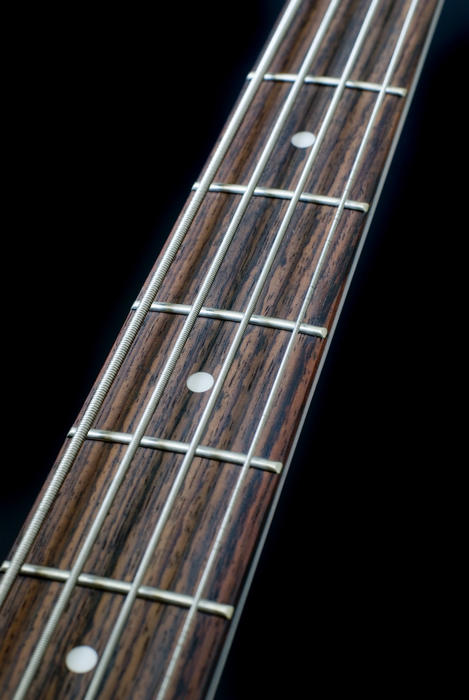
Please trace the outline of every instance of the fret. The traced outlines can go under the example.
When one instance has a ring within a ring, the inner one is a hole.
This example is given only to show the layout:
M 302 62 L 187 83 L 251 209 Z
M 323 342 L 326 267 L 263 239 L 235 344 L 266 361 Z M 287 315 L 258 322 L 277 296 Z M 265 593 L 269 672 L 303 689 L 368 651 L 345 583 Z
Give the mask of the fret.
M 296 323 L 289 320 L 262 316 L 254 314 L 249 321 L 250 324 L 264 327 L 292 331 Z M 243 313 L 231 310 L 202 307 L 199 313 L 200 317 L 227 321 L 240 322 L 243 317 Z M 163 302 L 155 302 L 150 307 L 149 311 L 186 315 L 190 314 L 191 306 L 186 304 L 179 304 Z M 327 335 L 327 328 L 304 323 L 300 325 L 300 333 L 325 339 Z M 134 310 L 140 306 L 138 300 L 130 307 Z
M 193 596 L 182 594 L 173 591 L 163 590 L 150 586 L 140 586 L 137 593 L 137 597 L 182 607 L 189 608 L 193 603 Z M 78 585 L 112 593 L 127 594 L 131 586 L 129 582 L 86 573 L 81 573 L 77 581 Z M 21 566 L 20 573 L 24 576 L 31 576 L 58 582 L 66 582 L 70 575 L 70 571 L 48 566 L 35 565 L 26 563 Z M 202 612 L 223 617 L 228 620 L 232 618 L 234 611 L 233 606 L 203 599 L 199 601 L 198 609 Z M 0 573 L 5 573 L 11 564 L 7 559 L 0 567 Z
M 304 78 L 304 84 L 310 84 L 328 86 L 333 87 L 339 85 L 339 78 L 328 76 L 315 76 L 309 75 Z M 382 87 L 380 84 L 363 81 L 353 80 L 346 81 L 346 88 L 376 92 L 380 91 Z M 267 81 L 284 82 L 294 82 L 296 78 L 296 74 L 288 73 L 265 73 L 263 79 Z M 407 88 L 394 86 L 386 86 L 386 94 L 395 95 L 401 97 L 405 97 L 408 92 Z M 247 79 L 250 80 L 256 75 L 252 72 L 248 74 Z
M 246 454 L 199 445 L 196 450 L 196 456 L 223 462 L 238 464 L 244 464 L 246 458 Z M 155 449 L 182 454 L 187 453 L 189 447 L 188 443 L 145 436 L 140 440 L 140 446 Z M 87 433 L 87 439 L 127 445 L 131 443 L 132 435 L 116 431 L 92 429 Z M 277 461 L 267 459 L 260 457 L 253 457 L 250 466 L 279 474 L 282 469 L 282 463 Z M 72 428 L 68 433 L 68 437 L 72 437 L 76 432 L 76 428 Z
M 332 197 L 304 192 L 299 196 L 299 201 L 319 204 L 336 207 L 339 205 L 340 199 L 336 197 Z M 253 196 L 260 196 L 290 200 L 293 198 L 294 192 L 291 190 L 285 190 L 273 188 L 257 187 L 253 192 Z M 218 183 L 213 182 L 209 188 L 209 192 L 223 192 L 237 194 L 243 194 L 246 190 L 246 186 L 235 184 Z M 359 211 L 366 213 L 369 209 L 369 204 L 365 202 L 359 202 L 351 200 L 347 200 L 344 208 Z M 192 190 L 197 190 L 201 183 L 197 182 L 193 186 Z

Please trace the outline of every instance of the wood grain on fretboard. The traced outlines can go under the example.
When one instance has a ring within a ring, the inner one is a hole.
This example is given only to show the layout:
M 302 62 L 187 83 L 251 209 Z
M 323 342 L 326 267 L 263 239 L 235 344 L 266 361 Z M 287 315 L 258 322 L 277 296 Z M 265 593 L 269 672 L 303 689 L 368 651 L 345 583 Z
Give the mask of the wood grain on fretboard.
M 195 458 L 144 581 L 146 585 L 190 594 L 196 586 L 240 468 L 232 463 Z M 140 447 L 84 569 L 88 573 L 130 581 L 161 510 L 182 456 Z M 81 450 L 29 554 L 28 563 L 69 570 L 126 447 L 89 440 Z M 202 441 L 204 445 L 246 453 L 289 338 L 289 332 L 249 326 Z M 152 697 L 161 679 L 158 670 L 165 667 L 184 617 L 184 609 L 138 599 L 100 697 Z M 149 436 L 189 442 L 207 399 L 205 394 L 191 394 L 184 388 L 187 375 L 203 369 L 216 375 L 236 330 L 236 323 L 198 319 L 145 434 Z M 185 317 L 150 312 L 95 422 L 95 429 L 132 432 Z M 300 202 L 256 309 L 257 314 L 295 320 L 336 208 Z M 122 603 L 122 596 L 77 587 L 32 686 L 37 697 L 81 697 L 89 679 L 68 674 L 61 663 L 68 647 L 87 642 L 100 653 Z M 289 201 L 256 195 L 250 203 L 232 245 L 216 277 L 205 305 L 243 311 Z M 235 510 L 223 550 L 203 597 L 235 606 L 279 481 L 276 474 L 252 467 Z M 239 200 L 239 195 L 212 192 L 207 195 L 157 297 L 159 301 L 190 304 Z M 324 339 L 299 335 L 275 405 L 256 450 L 256 455 L 286 463 L 325 345 Z M 306 192 L 340 197 L 376 97 L 374 92 L 347 88 L 335 119 L 320 152 Z M 4 667 L 13 687 L 32 651 L 60 584 L 20 577 L 15 584 L 5 613 L 7 649 Z M 246 184 L 290 84 L 267 80 L 261 87 L 216 178 L 216 182 Z M 365 212 L 345 210 L 304 321 L 331 328 L 366 220 Z M 291 135 L 306 128 L 317 131 L 334 91 L 331 87 L 303 85 L 296 107 L 258 185 L 264 187 L 293 190 L 306 156 L 304 151 L 290 146 Z M 201 613 L 182 660 L 174 695 L 197 697 L 196 688 L 205 690 L 212 671 L 211 659 L 219 653 L 230 623 L 221 617 Z M 351 194 L 353 199 L 371 204 L 405 103 L 405 98 L 388 94 Z M 409 2 L 385 2 L 352 79 L 381 82 Z M 340 75 L 368 3 L 358 2 L 344 5 L 311 74 Z M 316 3 L 316 21 L 306 22 L 312 3 L 305 3 L 292 32 L 270 70 L 295 73 L 328 2 Z M 409 89 L 437 2 L 420 3 L 393 85 Z

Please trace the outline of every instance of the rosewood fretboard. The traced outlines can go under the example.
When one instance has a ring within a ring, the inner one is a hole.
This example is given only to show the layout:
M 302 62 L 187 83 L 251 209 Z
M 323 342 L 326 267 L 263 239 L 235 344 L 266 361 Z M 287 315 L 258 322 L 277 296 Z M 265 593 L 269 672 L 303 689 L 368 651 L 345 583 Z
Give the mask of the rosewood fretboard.
M 1 696 L 41 698 L 202 698 L 214 690 L 213 678 L 232 632 L 275 500 L 278 496 L 373 209 L 439 7 L 438 1 L 331 2 L 288 2 L 262 54 L 169 239 L 146 282 L 87 401 L 65 441 L 62 452 L 4 568 L 3 582 Z M 70 672 L 65 662 L 68 651 L 84 644 L 96 650 L 99 664 L 85 673 Z M 191 376 L 205 372 L 203 391 L 191 391 Z

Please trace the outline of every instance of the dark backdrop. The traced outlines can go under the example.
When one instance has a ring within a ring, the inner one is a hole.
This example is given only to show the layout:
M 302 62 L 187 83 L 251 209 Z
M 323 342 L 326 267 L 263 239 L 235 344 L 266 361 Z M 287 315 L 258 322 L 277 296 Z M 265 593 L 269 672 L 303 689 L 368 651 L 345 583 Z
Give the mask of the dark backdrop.
M 457 360 L 462 314 L 454 311 L 464 291 L 467 114 L 465 81 L 468 67 L 468 6 L 464 0 L 447 0 L 396 156 L 321 379 L 220 688 L 219 700 L 261 697 L 294 697 L 335 695 L 339 688 L 381 697 L 387 690 L 399 691 L 409 670 L 413 689 L 421 678 L 441 680 L 432 649 L 441 647 L 435 628 L 445 622 L 444 609 L 435 606 L 439 581 L 455 576 L 448 543 L 459 526 L 459 503 L 451 488 L 462 459 L 454 446 L 460 434 L 456 419 L 461 374 Z M 211 2 L 175 4 L 161 9 L 75 7 L 22 10 L 8 16 L 5 26 L 9 41 L 4 89 L 3 346 L 4 426 L 1 495 L 1 557 L 5 556 L 158 252 L 184 202 L 283 3 L 242 0 L 234 6 Z

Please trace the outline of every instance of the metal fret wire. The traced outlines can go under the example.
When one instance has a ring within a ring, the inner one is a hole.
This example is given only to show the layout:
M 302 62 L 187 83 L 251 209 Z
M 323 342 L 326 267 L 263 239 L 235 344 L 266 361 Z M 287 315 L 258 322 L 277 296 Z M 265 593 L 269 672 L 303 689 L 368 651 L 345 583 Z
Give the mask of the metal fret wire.
M 67 449 L 23 537 L 18 545 L 10 567 L 0 584 L 0 606 L 2 605 L 9 591 L 66 476 L 83 444 L 101 406 L 142 324 L 144 319 L 179 248 L 240 125 L 263 80 L 263 74 L 275 55 L 294 16 L 302 0 L 291 0 L 282 17 L 259 63 L 253 82 L 249 84 L 233 116 L 226 129 L 201 181 L 199 189 L 189 204 L 178 227 L 171 238 L 167 249 L 141 301 L 140 307 L 130 322 L 85 412 L 75 435 Z
M 303 192 L 300 197 L 300 201 L 316 203 L 337 207 L 341 199 L 337 198 L 313 193 Z M 253 193 L 256 196 L 277 198 L 284 199 L 291 199 L 293 195 L 293 191 L 274 188 L 256 187 Z M 212 182 L 209 189 L 210 192 L 223 192 L 237 194 L 243 194 L 246 188 L 244 185 L 225 183 Z M 357 211 L 368 212 L 369 208 L 369 203 L 350 200 L 346 202 L 346 207 Z M 197 189 L 199 183 L 195 182 L 192 189 Z
M 237 322 L 241 321 L 243 317 L 243 313 L 235 310 L 220 309 L 209 307 L 201 307 L 199 314 L 202 317 Z M 294 326 L 294 321 L 257 315 L 253 314 L 250 319 L 250 324 L 271 328 L 286 330 L 291 330 Z M 150 306 L 150 311 L 186 315 L 190 313 L 191 306 L 184 304 L 164 302 L 156 302 Z M 302 324 L 301 332 L 318 337 L 325 338 L 327 334 L 327 328 L 308 324 Z M 131 308 L 138 308 L 138 300 Z
M 85 573 L 81 573 L 78 579 L 77 584 L 83 587 L 87 587 L 113 593 L 126 594 L 130 588 L 131 583 L 124 581 Z M 141 586 L 137 597 L 189 608 L 192 602 L 192 596 L 169 590 L 164 590 L 149 586 Z M 30 564 L 24 564 L 19 571 L 22 576 L 30 576 L 53 581 L 65 582 L 69 576 L 70 571 L 53 567 Z M 233 606 L 209 600 L 201 600 L 198 607 L 201 611 L 231 619 L 234 611 Z M 7 559 L 0 567 L 0 573 L 7 571 L 10 563 Z
M 74 564 L 69 577 L 50 615 L 16 692 L 13 700 L 21 700 L 27 691 L 62 613 L 72 592 L 80 573 L 133 457 L 138 447 L 183 347 L 198 315 L 218 269 L 231 242 L 267 161 L 276 143 L 302 85 L 308 67 L 311 63 L 334 14 L 341 0 L 333 0 L 329 5 L 317 34 L 308 53 L 308 62 L 303 65 L 297 80 L 292 87 L 285 102 L 258 164 L 255 169 L 250 181 L 217 252 L 195 301 L 151 396 L 131 441 L 107 492 Z M 185 474 L 180 470 L 177 479 L 177 486 L 173 485 L 174 493 L 178 490 Z M 193 457 L 194 448 L 190 449 L 182 465 L 189 464 Z M 159 519 L 168 517 L 170 509 L 165 507 Z M 133 588 L 128 597 L 135 596 Z M 207 180 L 205 187 L 206 191 L 210 183 Z M 261 74 L 260 65 L 256 73 Z M 205 175 L 203 181 L 207 179 Z
M 244 464 L 245 454 L 211 447 L 209 446 L 199 445 L 196 450 L 196 455 L 209 459 L 236 464 Z M 185 454 L 189 448 L 189 444 L 185 442 L 177 441 L 146 436 L 144 436 L 140 442 L 140 446 L 152 449 Z M 88 439 L 129 445 L 132 439 L 132 434 L 115 431 L 91 429 L 88 434 Z M 253 457 L 251 465 L 258 468 L 280 473 L 283 466 L 281 462 L 267 459 L 260 457 Z M 76 428 L 72 428 L 67 435 L 73 436 Z
M 342 79 L 332 99 L 314 145 L 309 155 L 289 206 L 264 265 L 252 295 L 215 383 L 191 442 L 190 448 L 180 468 L 140 563 L 132 584 L 132 589 L 127 596 L 104 649 L 84 700 L 92 700 L 95 696 L 130 613 L 139 587 L 153 556 L 158 541 L 186 474 L 207 424 L 216 401 L 236 354 L 252 313 L 259 297 L 295 209 L 299 198 L 345 88 L 345 84 L 360 51 L 373 16 L 380 0 L 373 0 L 346 65 Z M 303 68 L 307 68 L 311 61 L 304 60 Z M 313 44 L 319 39 L 317 34 Z M 164 683 L 160 692 L 164 692 Z M 334 6 L 330 5 L 329 10 Z
M 301 307 L 296 323 L 280 365 L 254 436 L 247 454 L 246 459 L 234 488 L 222 522 L 219 528 L 208 559 L 201 577 L 190 609 L 187 614 L 184 625 L 180 633 L 169 665 L 156 700 L 163 700 L 185 643 L 197 610 L 197 605 L 217 557 L 238 497 L 249 472 L 250 463 L 281 383 L 301 324 L 315 289 L 319 275 L 331 242 L 344 210 L 346 200 L 353 184 L 375 121 L 384 99 L 394 71 L 419 0 L 412 0 L 388 66 L 382 87 L 379 93 L 343 192 L 340 204 L 337 210 L 322 249 L 320 257 Z
M 306 76 L 305 80 L 305 84 L 314 84 L 322 86 L 328 86 L 333 87 L 338 84 L 339 79 L 329 76 Z M 350 80 L 345 87 L 366 91 L 379 92 L 381 88 L 380 84 L 363 81 Z M 295 74 L 283 73 L 266 73 L 263 80 L 278 82 L 293 82 L 295 78 Z M 395 86 L 389 86 L 386 93 L 402 97 L 407 96 L 407 89 Z M 247 77 L 249 79 L 253 78 L 254 73 L 249 73 Z

